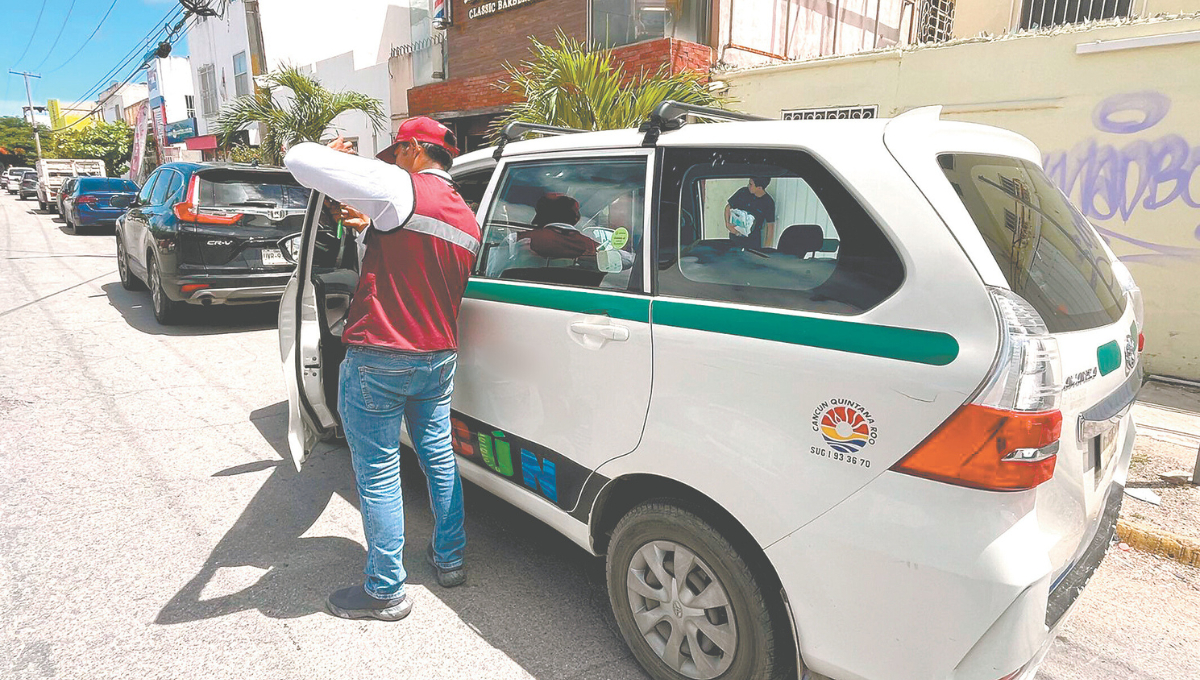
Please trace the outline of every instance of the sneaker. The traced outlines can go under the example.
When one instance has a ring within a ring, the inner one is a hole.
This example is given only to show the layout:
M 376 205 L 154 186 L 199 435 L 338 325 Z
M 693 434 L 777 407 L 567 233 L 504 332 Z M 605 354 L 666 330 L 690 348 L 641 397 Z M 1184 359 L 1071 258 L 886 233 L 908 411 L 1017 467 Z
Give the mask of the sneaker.
M 445 588 L 450 588 L 462 585 L 465 581 L 465 569 L 461 566 L 451 569 L 444 569 L 436 564 L 432 545 L 427 547 L 427 560 L 430 565 L 434 567 L 439 585 Z
M 327 600 L 328 611 L 335 616 L 348 619 L 360 619 L 371 618 L 387 621 L 397 621 L 408 616 L 412 608 L 412 603 L 405 593 L 396 598 L 385 600 L 378 599 L 368 594 L 361 585 L 339 590 L 331 594 Z

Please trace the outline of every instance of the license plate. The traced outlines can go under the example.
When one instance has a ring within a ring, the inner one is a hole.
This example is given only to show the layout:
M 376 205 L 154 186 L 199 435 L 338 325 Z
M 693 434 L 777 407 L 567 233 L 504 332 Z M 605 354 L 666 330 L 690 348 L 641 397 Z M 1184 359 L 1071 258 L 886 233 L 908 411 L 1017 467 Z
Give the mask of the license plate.
M 1116 449 L 1119 426 L 1114 426 L 1092 439 L 1090 448 L 1094 477 L 1094 483 L 1098 486 L 1114 455 Z
M 282 254 L 280 250 L 276 249 L 263 249 L 261 252 L 261 258 L 264 266 L 272 266 L 285 265 L 289 264 Z

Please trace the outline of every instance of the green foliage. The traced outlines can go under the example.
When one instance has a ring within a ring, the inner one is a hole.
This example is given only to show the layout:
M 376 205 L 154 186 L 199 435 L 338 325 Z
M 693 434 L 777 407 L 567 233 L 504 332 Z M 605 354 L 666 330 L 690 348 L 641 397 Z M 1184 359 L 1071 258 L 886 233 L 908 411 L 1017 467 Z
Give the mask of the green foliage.
M 23 117 L 13 116 L 2 116 L 0 120 L 0 148 L 6 150 L 9 154 L 0 153 L 0 163 L 7 165 L 26 165 L 31 166 L 38 159 L 32 126 Z M 43 136 L 46 130 L 42 128 Z
M 325 88 L 314 78 L 295 67 L 289 66 L 263 77 L 267 87 L 252 94 L 235 99 L 223 108 L 217 122 L 218 134 L 223 144 L 228 145 L 236 133 L 253 123 L 265 124 L 266 132 L 262 141 L 263 161 L 271 165 L 281 165 L 284 147 L 305 141 L 320 141 L 334 118 L 347 111 L 361 111 L 370 118 L 376 130 L 383 130 L 386 123 L 381 101 L 356 92 L 333 92 Z M 275 92 L 281 88 L 290 89 L 290 97 L 285 102 L 275 98 Z
M 79 159 L 102 159 L 110 175 L 117 176 L 124 174 L 128 169 L 134 137 L 133 129 L 123 121 L 113 123 L 95 122 L 88 124 L 82 124 L 53 133 L 48 140 L 43 138 L 44 149 L 48 158 Z
M 237 143 L 228 149 L 226 156 L 229 161 L 237 163 L 257 163 L 261 165 L 270 165 L 274 164 L 271 159 L 268 151 L 263 146 L 255 147 L 240 143 Z
M 637 128 L 649 115 L 655 106 L 666 99 L 712 107 L 724 107 L 728 101 L 711 93 L 707 88 L 702 74 L 694 73 L 671 74 L 666 64 L 655 72 L 640 71 L 626 74 L 614 60 L 610 51 L 582 43 L 559 32 L 556 36 L 557 46 L 547 45 L 531 37 L 533 58 L 516 66 L 505 64 L 510 79 L 500 85 L 503 90 L 521 96 L 521 101 L 509 107 L 507 114 L 492 126 L 495 134 L 507 123 L 517 121 L 562 126 L 586 130 Z

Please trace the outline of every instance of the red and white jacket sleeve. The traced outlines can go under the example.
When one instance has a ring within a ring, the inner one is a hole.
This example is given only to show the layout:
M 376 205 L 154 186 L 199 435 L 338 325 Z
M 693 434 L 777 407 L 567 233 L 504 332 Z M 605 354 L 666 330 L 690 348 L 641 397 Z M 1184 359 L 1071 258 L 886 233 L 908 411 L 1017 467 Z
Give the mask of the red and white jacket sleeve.
M 372 220 L 372 227 L 380 231 L 391 231 L 405 224 L 413 214 L 415 199 L 412 179 L 408 172 L 394 165 L 375 159 L 364 158 L 331 149 L 321 144 L 306 142 L 292 147 L 285 156 L 284 165 L 300 184 L 320 192 L 365 214 Z

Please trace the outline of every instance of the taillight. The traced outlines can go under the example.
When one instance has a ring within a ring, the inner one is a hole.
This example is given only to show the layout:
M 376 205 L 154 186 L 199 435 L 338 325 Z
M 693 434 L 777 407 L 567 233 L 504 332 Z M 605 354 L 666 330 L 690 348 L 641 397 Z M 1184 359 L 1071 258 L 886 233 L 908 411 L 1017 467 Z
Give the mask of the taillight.
M 1058 406 L 1062 391 L 1060 359 L 1057 342 L 1049 333 L 1041 317 L 1024 299 L 1007 289 L 988 288 L 1001 323 L 1001 346 L 995 367 L 975 399 L 961 407 L 939 428 L 891 468 L 895 471 L 966 487 L 998 491 L 1014 491 L 1031 489 L 1052 478 L 1062 427 L 1062 416 Z
M 76 205 L 95 205 L 98 200 L 96 196 L 92 195 L 88 195 L 80 195 L 76 200 Z
M 189 183 L 186 200 L 175 205 L 173 210 L 177 218 L 182 221 L 205 224 L 226 225 L 233 225 L 243 218 L 243 214 L 217 215 L 199 212 L 198 203 L 198 197 L 199 175 L 193 175 Z

